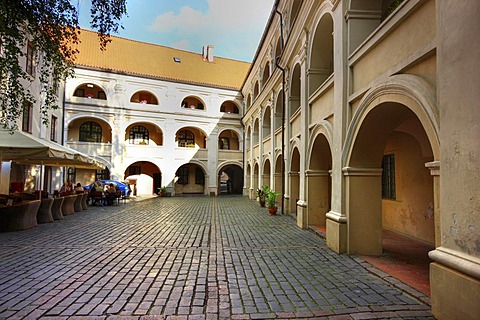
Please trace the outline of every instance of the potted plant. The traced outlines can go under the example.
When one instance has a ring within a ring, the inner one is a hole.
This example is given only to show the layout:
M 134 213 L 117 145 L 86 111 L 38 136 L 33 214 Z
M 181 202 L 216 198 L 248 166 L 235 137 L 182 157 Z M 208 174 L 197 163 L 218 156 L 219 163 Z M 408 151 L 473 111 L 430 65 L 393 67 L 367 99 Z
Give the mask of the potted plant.
M 267 207 L 267 209 L 270 215 L 275 215 L 277 211 L 276 199 L 279 195 L 279 193 L 272 190 L 268 190 L 268 191 L 266 194 L 265 200 Z
M 167 190 L 166 186 L 162 186 L 164 187 L 159 188 L 159 194 L 161 197 L 165 197 L 167 192 Z
M 265 201 L 267 192 L 271 191 L 270 190 L 268 186 L 265 185 L 260 188 L 257 188 L 257 197 L 261 207 L 265 207 Z

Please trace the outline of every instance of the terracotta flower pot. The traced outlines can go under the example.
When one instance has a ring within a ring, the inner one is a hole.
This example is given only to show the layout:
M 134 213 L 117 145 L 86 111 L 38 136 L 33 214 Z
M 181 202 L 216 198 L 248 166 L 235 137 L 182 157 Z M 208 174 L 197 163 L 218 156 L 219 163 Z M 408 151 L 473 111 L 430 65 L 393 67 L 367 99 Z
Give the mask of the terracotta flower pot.
M 268 207 L 267 209 L 270 215 L 276 215 L 277 209 L 277 207 L 275 206 L 273 207 Z

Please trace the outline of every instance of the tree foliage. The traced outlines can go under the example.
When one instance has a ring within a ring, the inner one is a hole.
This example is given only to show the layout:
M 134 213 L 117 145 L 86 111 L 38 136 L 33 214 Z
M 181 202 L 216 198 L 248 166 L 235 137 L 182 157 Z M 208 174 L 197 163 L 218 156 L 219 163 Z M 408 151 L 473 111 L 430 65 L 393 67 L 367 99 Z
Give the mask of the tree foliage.
M 77 51 L 75 46 L 79 41 L 78 9 L 69 0 L 0 0 L 0 125 L 5 128 L 17 129 L 16 121 L 21 115 L 24 101 L 32 102 L 41 101 L 40 111 L 42 122 L 48 124 L 48 110 L 58 108 L 57 86 L 68 77 L 73 76 L 73 67 Z M 91 0 L 91 27 L 99 33 L 99 43 L 101 50 L 105 49 L 107 44 L 110 40 L 110 34 L 119 31 L 121 17 L 126 14 L 126 0 Z M 27 46 L 32 47 L 36 74 L 32 75 L 26 70 L 27 52 Z M 32 90 L 37 83 L 41 86 L 36 90 Z M 40 92 L 40 96 L 34 96 L 33 92 Z

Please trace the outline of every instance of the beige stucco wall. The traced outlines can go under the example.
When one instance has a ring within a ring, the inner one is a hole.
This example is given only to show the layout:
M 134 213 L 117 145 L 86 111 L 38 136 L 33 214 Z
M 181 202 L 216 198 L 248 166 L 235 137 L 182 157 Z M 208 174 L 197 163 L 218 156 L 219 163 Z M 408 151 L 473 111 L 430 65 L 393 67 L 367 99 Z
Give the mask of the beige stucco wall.
M 315 123 L 321 121 L 333 113 L 334 97 L 334 88 L 332 87 L 325 92 L 316 100 L 312 104 L 310 108 L 310 123 Z
M 437 82 L 437 65 L 436 56 L 433 51 L 430 56 L 421 61 L 412 65 L 405 69 L 402 73 L 407 74 L 415 75 L 423 79 L 429 83 L 433 87 L 435 87 Z
M 395 158 L 396 194 L 396 200 L 382 199 L 382 225 L 383 227 L 429 243 L 434 245 L 435 235 L 433 209 L 433 180 L 429 170 L 425 167 L 425 163 L 432 160 L 423 158 L 422 152 L 418 143 L 412 136 L 404 133 L 395 133 L 390 137 L 385 150 L 385 154 L 394 154 Z
M 403 61 L 408 57 L 414 55 L 417 51 L 421 51 L 426 45 L 435 40 L 436 30 L 435 25 L 435 1 L 424 1 L 424 4 L 410 16 L 405 19 L 395 30 L 395 32 L 387 34 L 384 39 L 371 48 L 367 55 L 366 55 L 356 62 L 352 69 L 353 78 L 352 81 L 354 92 L 362 88 L 393 67 Z

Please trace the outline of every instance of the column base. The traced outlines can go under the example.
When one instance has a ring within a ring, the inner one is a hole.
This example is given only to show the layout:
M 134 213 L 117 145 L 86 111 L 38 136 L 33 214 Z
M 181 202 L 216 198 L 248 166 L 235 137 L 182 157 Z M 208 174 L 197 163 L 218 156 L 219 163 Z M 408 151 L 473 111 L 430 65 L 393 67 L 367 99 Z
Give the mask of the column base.
M 341 253 L 345 253 L 347 248 L 347 224 L 344 222 L 340 222 L 328 219 L 326 221 L 326 242 L 327 246 L 335 252 L 339 254 Z
M 296 205 L 297 209 L 297 226 L 303 229 L 307 229 L 308 227 L 308 213 L 307 202 L 303 201 L 304 200 L 299 200 Z
M 480 312 L 480 281 L 474 278 L 442 265 L 439 263 L 435 262 L 430 264 L 430 276 L 431 298 L 432 312 L 436 319 L 440 320 L 455 319 L 478 319 Z

